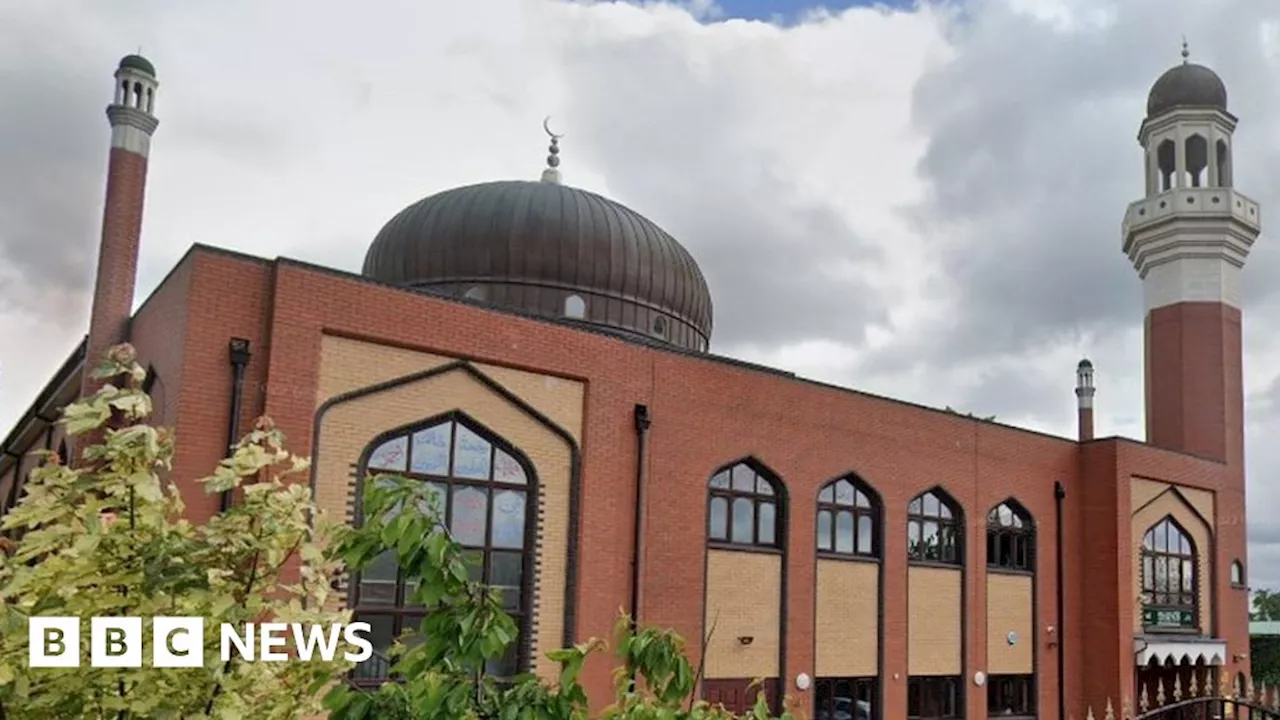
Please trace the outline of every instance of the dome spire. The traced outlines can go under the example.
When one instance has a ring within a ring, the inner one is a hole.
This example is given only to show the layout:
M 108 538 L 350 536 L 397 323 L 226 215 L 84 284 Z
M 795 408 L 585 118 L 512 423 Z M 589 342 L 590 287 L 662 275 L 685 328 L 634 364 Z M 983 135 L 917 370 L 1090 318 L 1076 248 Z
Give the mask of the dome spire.
M 1182 37 L 1182 48 L 1181 55 L 1183 59 L 1183 65 L 1188 64 L 1190 55 L 1188 47 L 1188 42 L 1185 33 Z
M 547 168 L 543 170 L 541 181 L 558 184 L 560 181 L 560 172 L 558 168 L 560 162 L 559 155 L 559 139 L 564 135 L 555 133 L 549 128 L 550 115 L 544 118 L 543 129 L 551 139 L 547 161 Z

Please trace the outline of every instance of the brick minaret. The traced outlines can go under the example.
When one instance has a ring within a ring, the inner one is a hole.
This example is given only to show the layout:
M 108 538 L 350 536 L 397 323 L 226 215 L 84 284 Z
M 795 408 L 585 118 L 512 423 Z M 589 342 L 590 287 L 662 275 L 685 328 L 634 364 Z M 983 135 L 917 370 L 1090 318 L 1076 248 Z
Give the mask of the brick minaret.
M 1075 391 L 1077 398 L 1078 430 L 1078 438 L 1081 443 L 1094 439 L 1094 420 L 1093 399 L 1095 392 L 1092 363 L 1087 359 L 1082 359 L 1077 365 L 1077 383 Z
M 90 394 L 97 388 L 89 370 L 97 365 L 105 349 L 129 339 L 129 328 L 136 281 L 148 159 L 151 137 L 159 123 L 153 112 L 158 83 L 153 65 L 140 55 L 129 55 L 121 60 L 116 72 L 114 102 L 105 110 L 111 126 L 111 143 L 102 231 L 86 349 L 86 369 L 82 382 L 82 394 Z
M 1206 457 L 1238 467 L 1243 481 L 1243 410 L 1240 275 L 1251 247 L 1260 232 L 1260 206 L 1233 188 L 1233 133 L 1238 120 L 1227 111 L 1227 88 L 1211 69 L 1188 62 L 1184 44 L 1183 63 L 1167 71 L 1152 88 L 1138 138 L 1145 151 L 1146 198 L 1129 205 L 1123 227 L 1123 248 L 1142 279 L 1145 299 L 1145 384 L 1147 437 L 1153 445 Z

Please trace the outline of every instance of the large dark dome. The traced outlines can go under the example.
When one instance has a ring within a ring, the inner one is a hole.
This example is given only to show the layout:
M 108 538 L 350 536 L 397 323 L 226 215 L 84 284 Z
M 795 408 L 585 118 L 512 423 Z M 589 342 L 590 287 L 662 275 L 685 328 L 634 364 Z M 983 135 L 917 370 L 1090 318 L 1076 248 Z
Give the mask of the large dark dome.
M 433 195 L 404 208 L 383 227 L 367 251 L 362 274 L 380 281 L 471 298 L 547 316 L 573 318 L 697 350 L 707 349 L 712 325 L 712 304 L 706 282 L 693 257 L 672 237 L 642 215 L 596 194 L 553 182 L 500 181 L 460 187 Z
M 1209 108 L 1227 111 L 1227 91 L 1224 83 L 1214 71 L 1201 65 L 1189 63 L 1184 63 L 1172 68 L 1159 77 L 1152 87 L 1148 96 L 1147 113 L 1149 118 L 1177 108 Z

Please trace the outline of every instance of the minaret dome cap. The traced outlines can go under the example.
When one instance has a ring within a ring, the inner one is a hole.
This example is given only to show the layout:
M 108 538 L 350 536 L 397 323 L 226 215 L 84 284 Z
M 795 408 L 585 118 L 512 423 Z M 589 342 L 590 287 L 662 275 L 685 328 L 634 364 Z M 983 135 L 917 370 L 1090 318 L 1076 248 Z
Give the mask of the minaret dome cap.
M 132 69 L 145 73 L 153 77 L 157 77 L 154 65 L 143 56 L 136 54 L 130 54 L 121 59 L 119 66 L 119 70 Z
M 1090 360 L 1086 359 L 1082 359 L 1078 364 L 1078 369 L 1092 369 L 1093 366 Z

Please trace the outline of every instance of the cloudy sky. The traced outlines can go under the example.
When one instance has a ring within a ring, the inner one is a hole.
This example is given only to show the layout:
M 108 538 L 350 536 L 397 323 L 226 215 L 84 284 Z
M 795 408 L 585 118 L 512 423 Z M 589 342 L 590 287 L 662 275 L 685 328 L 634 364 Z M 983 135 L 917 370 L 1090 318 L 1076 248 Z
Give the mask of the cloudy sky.
M 960 409 L 1062 435 L 1074 434 L 1074 364 L 1084 354 L 1098 366 L 1099 433 L 1142 437 L 1141 285 L 1120 249 L 1119 225 L 1125 206 L 1142 194 L 1141 153 L 1135 139 L 1148 87 L 1177 57 L 1184 32 L 1194 58 L 1222 74 L 1238 117 L 1236 185 L 1271 209 L 1280 204 L 1280 4 L 1255 0 L 991 0 L 812 7 L 804 0 L 706 0 L 618 3 L 539 0 L 388 0 L 367 4 L 319 0 L 143 1 L 0 0 L 0 339 L 0 428 L 9 428 L 83 334 L 101 211 L 114 63 L 139 48 L 156 63 L 160 81 L 138 302 L 194 241 L 358 270 L 367 244 L 386 220 L 411 201 L 450 186 L 501 178 L 537 178 L 545 156 L 544 115 L 562 132 L 565 181 L 614 197 L 654 219 L 686 244 L 707 273 L 716 304 L 715 350 L 874 392 Z M 1280 428 L 1280 248 L 1263 235 L 1245 273 L 1252 583 L 1280 589 L 1280 443 L 1268 441 Z

